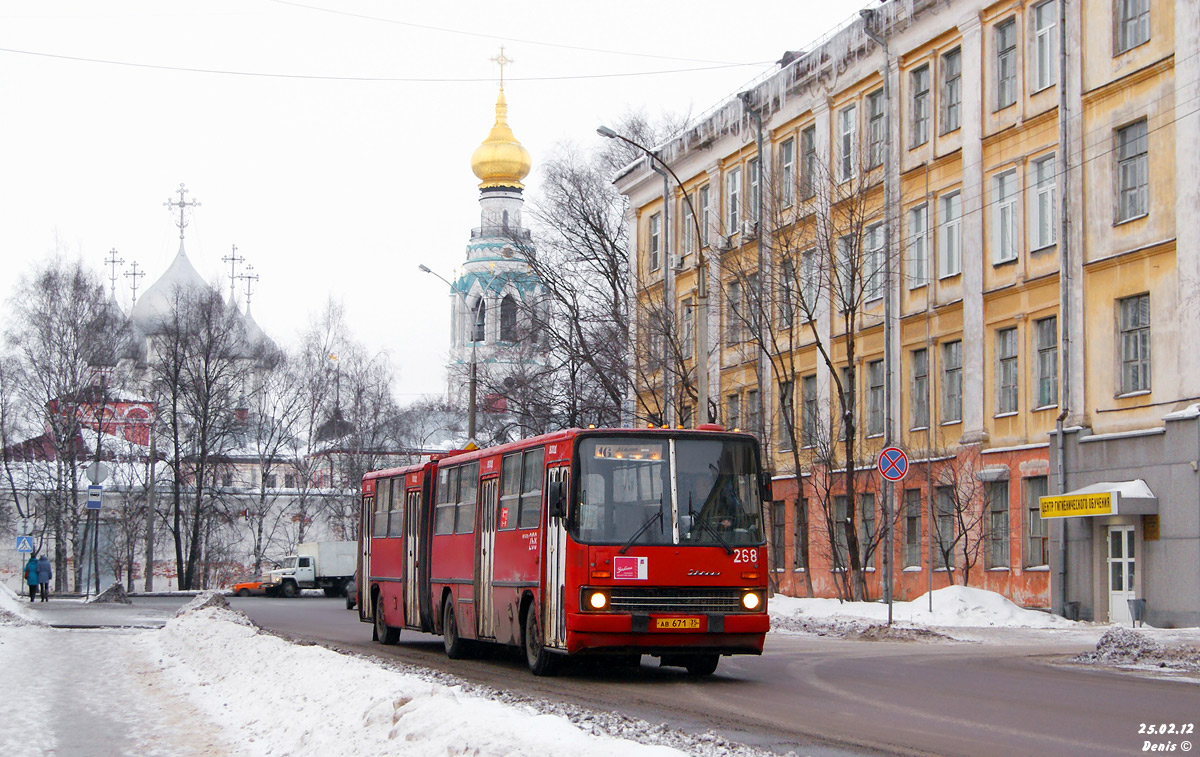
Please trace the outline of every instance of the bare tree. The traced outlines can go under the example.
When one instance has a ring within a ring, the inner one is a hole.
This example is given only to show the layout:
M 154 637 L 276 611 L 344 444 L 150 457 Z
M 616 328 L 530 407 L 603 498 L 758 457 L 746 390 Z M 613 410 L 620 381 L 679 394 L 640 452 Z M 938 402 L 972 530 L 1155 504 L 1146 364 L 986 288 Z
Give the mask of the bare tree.
M 986 474 L 978 445 L 963 447 L 956 456 L 943 450 L 933 452 L 929 457 L 940 462 L 934 463 L 932 500 L 934 513 L 934 523 L 931 531 L 938 567 L 948 568 L 953 584 L 955 575 L 959 576 L 962 585 L 968 585 L 971 572 L 983 554 L 990 535 L 988 485 L 984 479 Z M 1007 495 L 1003 504 L 1003 518 L 1008 519 Z M 1007 538 L 1006 524 L 1003 537 Z

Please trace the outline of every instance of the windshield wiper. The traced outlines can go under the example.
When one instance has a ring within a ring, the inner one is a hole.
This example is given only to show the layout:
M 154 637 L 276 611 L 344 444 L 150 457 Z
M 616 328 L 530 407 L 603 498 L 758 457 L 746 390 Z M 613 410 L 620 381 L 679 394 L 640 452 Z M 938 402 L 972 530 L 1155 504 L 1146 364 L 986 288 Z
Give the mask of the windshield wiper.
M 693 526 L 697 523 L 711 534 L 716 541 L 725 549 L 728 555 L 733 555 L 733 550 L 728 544 L 708 522 L 707 519 L 697 517 L 692 505 L 692 496 L 689 492 L 689 515 L 691 518 Z
M 656 519 L 661 523 L 663 518 L 662 501 L 655 515 L 648 519 L 642 526 L 624 545 L 618 553 L 623 555 L 649 527 Z

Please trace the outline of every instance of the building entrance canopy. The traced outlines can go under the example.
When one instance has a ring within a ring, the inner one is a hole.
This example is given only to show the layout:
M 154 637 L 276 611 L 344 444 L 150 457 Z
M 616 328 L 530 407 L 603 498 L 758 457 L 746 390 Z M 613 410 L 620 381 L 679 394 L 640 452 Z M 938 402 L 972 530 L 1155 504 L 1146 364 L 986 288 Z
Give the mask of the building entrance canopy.
M 1144 515 L 1158 513 L 1158 499 L 1143 479 L 1125 481 L 1096 483 L 1072 491 L 1064 495 L 1040 497 L 1041 518 L 1105 516 L 1123 514 Z

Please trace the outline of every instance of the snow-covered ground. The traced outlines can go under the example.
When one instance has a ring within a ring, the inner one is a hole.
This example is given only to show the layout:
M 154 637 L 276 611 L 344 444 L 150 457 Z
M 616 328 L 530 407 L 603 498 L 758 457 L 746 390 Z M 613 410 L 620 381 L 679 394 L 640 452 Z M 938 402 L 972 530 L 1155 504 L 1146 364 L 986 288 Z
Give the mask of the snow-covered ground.
M 694 736 L 627 719 L 585 714 L 554 703 L 499 701 L 445 677 L 312 646 L 295 645 L 261 630 L 217 595 L 201 595 L 160 629 L 61 630 L 44 626 L 10 590 L 0 586 L 0 668 L 14 684 L 0 735 L 0 754 L 319 755 L 330 754 L 483 755 L 752 755 L 756 752 L 709 734 Z M 893 605 L 893 626 L 887 627 L 886 605 L 777 597 L 770 600 L 773 633 L 910 641 L 918 643 L 1011 642 L 1015 634 L 1045 634 L 1099 642 L 1097 652 L 1081 655 L 1076 662 L 1158 670 L 1200 671 L 1200 629 L 1129 629 L 1068 621 L 1046 613 L 1021 609 L 995 593 L 951 586 L 926 597 Z

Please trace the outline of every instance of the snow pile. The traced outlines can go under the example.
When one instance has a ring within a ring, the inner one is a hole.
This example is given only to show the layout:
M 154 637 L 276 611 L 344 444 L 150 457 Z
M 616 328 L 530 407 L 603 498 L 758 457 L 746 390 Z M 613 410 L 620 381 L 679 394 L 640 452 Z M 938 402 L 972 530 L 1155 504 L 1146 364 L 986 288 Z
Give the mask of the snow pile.
M 1114 667 L 1159 668 L 1183 671 L 1200 671 L 1200 649 L 1185 647 L 1166 648 L 1140 632 L 1121 626 L 1114 626 L 1106 631 L 1097 644 L 1095 652 L 1082 653 L 1071 660 L 1073 662 Z
M 229 737 L 251 755 L 381 754 L 400 751 L 412 755 L 470 754 L 480 756 L 518 754 L 627 755 L 679 755 L 677 750 L 605 737 L 590 736 L 561 716 L 538 714 L 527 706 L 512 707 L 465 693 L 461 687 L 438 684 L 317 646 L 298 646 L 260 631 L 215 599 L 198 597 L 159 631 L 144 634 L 134 641 L 163 666 L 163 676 L 211 721 L 223 724 Z
M 33 617 L 18 596 L 5 585 L 0 584 L 0 625 L 16 626 L 37 625 L 44 625 L 41 621 Z
M 932 613 L 930 609 L 930 594 L 907 602 L 892 602 L 892 621 L 912 626 L 965 628 L 974 627 L 1011 627 L 1060 628 L 1075 627 L 1076 623 L 1051 614 L 1019 607 L 998 593 L 955 585 L 932 591 Z M 853 620 L 864 620 L 874 624 L 887 623 L 888 606 L 880 602 L 840 602 L 836 599 L 794 598 L 776 595 L 768 603 L 773 628 L 785 631 L 812 632 L 816 629 L 825 629 L 825 633 L 844 636 L 857 635 L 870 628 L 869 623 L 865 628 L 849 622 Z
M 175 618 L 181 616 L 209 607 L 213 607 L 229 610 L 229 605 L 223 593 L 216 591 L 206 591 L 198 594 L 191 600 L 178 609 L 175 614 Z
M 120 582 L 115 582 L 98 595 L 87 600 L 87 604 L 98 603 L 115 603 L 130 604 L 132 603 L 128 596 L 124 587 Z

